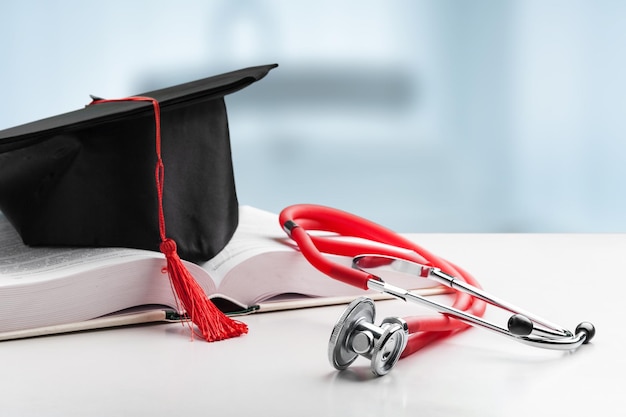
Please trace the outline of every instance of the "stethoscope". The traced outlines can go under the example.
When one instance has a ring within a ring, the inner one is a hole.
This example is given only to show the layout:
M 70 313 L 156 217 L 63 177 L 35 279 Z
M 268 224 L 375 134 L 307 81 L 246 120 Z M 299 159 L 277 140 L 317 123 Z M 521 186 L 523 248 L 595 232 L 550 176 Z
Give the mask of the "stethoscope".
M 438 340 L 467 329 L 470 325 L 480 327 L 532 346 L 560 350 L 574 350 L 590 341 L 595 334 L 595 327 L 589 322 L 581 322 L 573 332 L 534 315 L 485 292 L 471 275 L 459 267 L 429 252 L 412 241 L 374 222 L 340 210 L 318 205 L 294 205 L 284 209 L 279 216 L 280 224 L 308 261 L 321 272 L 344 283 L 366 290 L 375 290 L 400 299 L 432 308 L 442 314 L 431 317 L 385 318 L 379 325 L 375 325 L 375 304 L 370 298 L 360 297 L 350 303 L 333 328 L 328 345 L 328 354 L 331 364 L 338 370 L 347 369 L 360 355 L 371 360 L 371 371 L 378 376 L 389 372 L 401 357 L 405 357 Z M 422 278 L 431 279 L 454 290 L 454 301 L 450 307 L 411 291 L 391 285 L 370 271 L 383 267 Z M 488 303 L 512 313 L 506 327 L 482 319 Z M 324 253 L 352 257 L 352 267 L 332 262 Z

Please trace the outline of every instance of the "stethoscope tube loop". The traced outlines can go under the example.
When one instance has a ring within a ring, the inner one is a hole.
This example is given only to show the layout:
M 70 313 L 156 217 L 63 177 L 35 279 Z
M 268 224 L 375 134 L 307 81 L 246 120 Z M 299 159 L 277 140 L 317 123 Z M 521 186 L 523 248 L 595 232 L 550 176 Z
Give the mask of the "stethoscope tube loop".
M 367 281 L 375 277 L 362 271 L 355 273 L 348 268 L 330 261 L 321 254 L 325 253 L 353 257 L 363 253 L 376 251 L 376 253 L 412 260 L 416 262 L 436 267 L 449 274 L 459 276 L 479 288 L 479 283 L 469 274 L 457 266 L 438 257 L 412 241 L 384 227 L 366 219 L 344 211 L 320 205 L 301 204 L 290 206 L 282 210 L 279 216 L 280 225 L 297 244 L 305 258 L 316 268 L 330 277 L 362 289 L 367 289 Z M 473 298 L 460 292 L 455 302 L 455 306 L 463 310 L 473 305 L 475 313 L 481 315 L 480 310 L 486 308 L 482 302 L 474 303 Z M 357 243 L 344 241 L 330 237 L 309 234 L 307 230 L 327 232 L 344 237 L 353 237 L 361 240 Z M 362 240 L 369 240 L 383 245 L 369 245 Z

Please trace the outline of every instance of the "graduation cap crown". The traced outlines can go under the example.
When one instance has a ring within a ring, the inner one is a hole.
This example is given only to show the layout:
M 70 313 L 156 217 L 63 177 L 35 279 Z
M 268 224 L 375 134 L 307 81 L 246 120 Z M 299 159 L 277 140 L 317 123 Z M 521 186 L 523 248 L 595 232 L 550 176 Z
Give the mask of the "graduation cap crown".
M 0 131 L 0 209 L 11 222 L 27 245 L 99 246 L 126 247 L 158 250 L 159 234 L 159 219 L 155 207 L 154 167 L 156 162 L 154 113 L 152 104 L 147 101 L 117 101 L 88 105 L 83 109 Z M 237 201 L 232 164 L 229 133 L 224 96 L 243 88 L 265 76 L 276 65 L 269 65 L 244 69 L 164 89 L 138 94 L 157 100 L 161 109 L 162 153 L 167 173 L 164 182 L 164 215 L 167 220 L 168 234 L 177 242 L 180 256 L 191 261 L 204 261 L 210 259 L 228 242 L 237 224 Z
M 234 181 L 228 126 L 224 97 L 264 77 L 276 64 L 244 69 L 176 86 L 119 99 L 96 99 L 83 109 L 0 131 L 0 209 L 15 227 L 27 245 L 114 246 L 161 250 L 167 259 L 167 271 L 181 308 L 199 328 L 204 338 L 210 341 L 236 336 L 247 332 L 246 326 L 223 315 L 210 301 L 182 263 L 180 257 L 194 261 L 208 260 L 220 251 L 232 236 L 237 225 L 238 205 Z

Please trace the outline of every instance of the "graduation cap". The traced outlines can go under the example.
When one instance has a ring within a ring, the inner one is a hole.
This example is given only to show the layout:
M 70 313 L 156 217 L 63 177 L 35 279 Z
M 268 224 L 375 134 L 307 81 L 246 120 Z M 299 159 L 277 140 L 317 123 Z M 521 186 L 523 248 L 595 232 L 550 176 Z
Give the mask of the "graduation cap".
M 206 340 L 217 340 L 245 332 L 244 325 L 221 316 L 181 263 L 179 257 L 196 262 L 210 259 L 222 249 L 230 239 L 238 223 L 238 206 L 233 173 L 228 125 L 224 96 L 239 90 L 264 77 L 276 64 L 238 70 L 192 82 L 119 99 L 104 99 L 93 97 L 93 101 L 82 109 L 0 131 L 0 209 L 17 230 L 26 245 L 37 246 L 127 247 L 162 251 L 168 260 L 167 268 L 178 298 L 194 323 L 199 326 Z M 204 299 L 212 305 L 204 306 Z

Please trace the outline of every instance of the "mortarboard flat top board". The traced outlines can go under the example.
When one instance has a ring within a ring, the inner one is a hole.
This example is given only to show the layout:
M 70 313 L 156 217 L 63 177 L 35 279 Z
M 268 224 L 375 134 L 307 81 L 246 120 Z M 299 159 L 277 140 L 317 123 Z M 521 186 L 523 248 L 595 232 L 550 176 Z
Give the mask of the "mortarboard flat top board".
M 36 246 L 125 247 L 158 250 L 160 240 L 155 177 L 156 154 L 155 149 L 155 110 L 149 101 L 98 102 L 82 109 L 0 131 L 0 209 L 18 231 L 26 244 Z M 163 195 L 163 211 L 167 226 L 167 235 L 177 242 L 181 258 L 199 262 L 212 258 L 230 239 L 237 225 L 238 204 L 233 172 L 227 116 L 224 96 L 239 90 L 264 77 L 275 65 L 266 65 L 239 70 L 175 86 L 135 95 L 156 99 L 160 107 L 161 149 L 164 168 Z

